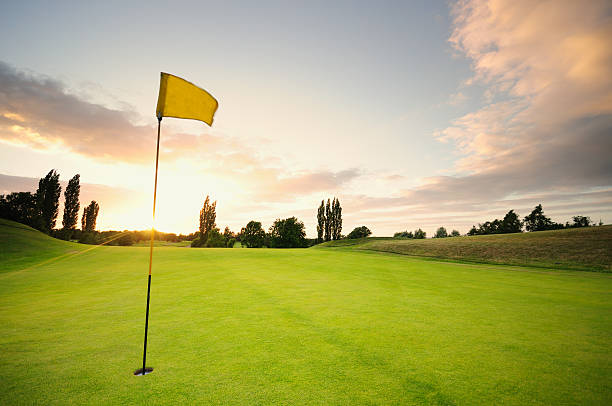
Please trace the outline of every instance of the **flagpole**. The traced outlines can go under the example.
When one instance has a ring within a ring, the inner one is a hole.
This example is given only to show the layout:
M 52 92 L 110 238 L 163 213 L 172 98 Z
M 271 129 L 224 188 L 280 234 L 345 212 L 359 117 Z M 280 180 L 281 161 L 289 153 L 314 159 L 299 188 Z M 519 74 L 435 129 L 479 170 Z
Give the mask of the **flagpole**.
M 154 242 L 154 234 L 155 230 L 154 225 L 156 206 L 156 196 L 158 172 L 159 149 L 160 139 L 160 130 L 162 117 L 158 115 L 157 147 L 156 152 L 155 179 L 154 186 L 153 215 L 153 226 L 151 230 L 149 265 L 147 296 L 146 312 L 144 341 L 143 358 L 142 370 L 135 373 L 135 374 L 144 376 L 146 374 L 152 372 L 153 368 L 146 369 L 146 354 L 147 346 L 148 324 L 149 312 L 152 266 L 152 261 Z

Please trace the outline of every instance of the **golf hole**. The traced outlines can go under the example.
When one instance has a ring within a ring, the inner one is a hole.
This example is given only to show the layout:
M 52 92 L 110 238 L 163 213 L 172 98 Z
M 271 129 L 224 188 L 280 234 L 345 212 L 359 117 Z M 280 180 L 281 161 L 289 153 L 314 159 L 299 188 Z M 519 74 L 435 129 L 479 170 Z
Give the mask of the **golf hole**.
M 153 368 L 151 367 L 146 367 L 144 370 L 144 374 L 142 368 L 137 369 L 133 374 L 136 376 L 141 376 L 149 374 L 153 372 Z

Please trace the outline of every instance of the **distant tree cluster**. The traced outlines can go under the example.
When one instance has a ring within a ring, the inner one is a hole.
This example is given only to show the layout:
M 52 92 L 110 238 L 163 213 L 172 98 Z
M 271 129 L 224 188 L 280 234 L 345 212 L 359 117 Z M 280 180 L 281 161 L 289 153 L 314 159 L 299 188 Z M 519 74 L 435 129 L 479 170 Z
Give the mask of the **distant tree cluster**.
M 239 237 L 241 244 L 249 248 L 260 248 L 266 245 L 266 234 L 262 227 L 261 222 L 255 221 L 249 221 L 249 223 L 244 227 L 241 230 Z
M 307 240 L 304 224 L 295 217 L 291 217 L 286 219 L 276 219 L 267 233 L 263 230 L 261 222 L 255 221 L 251 221 L 244 227 L 241 230 L 237 237 L 243 246 L 250 248 L 259 248 L 263 247 L 276 248 L 304 248 L 309 246 L 317 240 Z
M 210 198 L 207 194 L 199 216 L 199 230 L 191 243 L 191 247 L 232 248 L 236 241 L 236 235 L 230 231 L 229 227 L 226 227 L 223 233 L 216 226 L 216 201 L 210 203 Z
M 440 238 L 455 237 L 460 236 L 460 234 L 458 230 L 454 230 L 454 228 L 449 234 L 447 231 L 445 227 L 439 227 L 436 231 L 433 237 L 434 238 Z
M 339 200 L 335 196 L 332 201 L 328 199 L 326 205 L 324 200 L 322 200 L 317 212 L 317 242 L 320 242 L 341 239 L 342 223 L 342 208 Z
M 516 213 L 511 209 L 501 221 L 497 219 L 483 223 L 473 227 L 467 234 L 472 235 L 501 234 L 522 232 L 523 226 L 527 232 L 538 231 L 553 230 L 567 228 L 589 227 L 593 224 L 589 217 L 581 216 L 573 216 L 573 223 L 567 222 L 564 224 L 553 222 L 550 218 L 545 215 L 541 204 L 538 204 L 522 221 Z
M 520 233 L 523 227 L 523 223 L 518 216 L 512 209 L 504 217 L 502 220 L 496 219 L 478 225 L 478 227 L 474 226 L 468 231 L 467 235 L 503 234 L 508 233 Z
M 272 248 L 302 248 L 307 246 L 306 237 L 305 239 L 306 234 L 304 224 L 295 217 L 291 217 L 286 219 L 276 219 L 275 221 L 269 230 L 269 246 Z
M 408 231 L 404 231 L 395 233 L 393 237 L 395 238 L 402 239 L 422 239 L 426 238 L 426 232 L 424 231 L 420 228 L 419 228 L 413 232 Z M 446 232 L 445 228 L 443 232 Z

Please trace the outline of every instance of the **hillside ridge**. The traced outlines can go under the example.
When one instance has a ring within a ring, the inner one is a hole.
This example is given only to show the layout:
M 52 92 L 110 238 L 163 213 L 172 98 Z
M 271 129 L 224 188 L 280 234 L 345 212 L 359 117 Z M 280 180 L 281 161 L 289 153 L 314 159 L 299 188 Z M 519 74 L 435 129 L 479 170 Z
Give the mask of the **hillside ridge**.
M 374 237 L 350 240 L 331 241 L 317 245 L 315 249 L 353 249 L 386 252 L 411 256 L 482 263 L 501 264 L 605 272 L 612 272 L 612 225 L 604 226 L 522 233 L 453 237 L 437 239 L 397 239 L 389 237 Z

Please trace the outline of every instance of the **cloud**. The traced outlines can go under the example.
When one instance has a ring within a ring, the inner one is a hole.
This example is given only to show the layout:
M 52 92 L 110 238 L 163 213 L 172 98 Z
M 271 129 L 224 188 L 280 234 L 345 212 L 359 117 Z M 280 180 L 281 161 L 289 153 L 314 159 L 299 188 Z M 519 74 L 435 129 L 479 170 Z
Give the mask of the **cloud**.
M 67 93 L 65 86 L 60 82 L 44 76 L 37 76 L 20 72 L 0 61 L 0 140 L 14 144 L 25 145 L 35 149 L 46 149 L 54 147 L 63 147 L 80 154 L 100 159 L 110 159 L 128 160 L 132 162 L 145 162 L 149 156 L 142 151 L 151 152 L 150 140 L 154 128 L 134 125 L 128 119 L 130 112 L 114 110 L 86 101 Z
M 80 96 L 69 93 L 63 83 L 48 77 L 21 72 L 0 61 L 0 141 L 37 150 L 58 148 L 108 163 L 122 162 L 138 164 L 149 164 L 155 148 L 155 126 L 134 125 L 130 120 L 136 114 L 128 110 L 114 110 L 85 100 Z M 284 169 L 282 160 L 276 157 L 265 156 L 242 140 L 229 136 L 218 136 L 210 134 L 190 134 L 174 132 L 171 125 L 165 128 L 160 147 L 165 162 L 170 162 L 191 160 L 194 170 L 203 173 L 213 173 L 220 177 L 239 179 L 244 183 L 243 187 L 259 198 L 289 201 L 299 196 L 334 189 L 358 176 L 358 171 L 351 169 L 334 172 L 326 170 L 290 171 Z M 251 140 L 255 143 L 263 140 Z
M 452 7 L 453 27 L 450 44 L 472 61 L 474 76 L 468 83 L 478 83 L 487 87 L 484 106 L 455 120 L 451 126 L 436 134 L 439 141 L 455 143 L 459 157 L 456 167 L 457 176 L 431 178 L 426 185 L 411 191 L 411 195 L 433 200 L 446 196 L 454 201 L 496 201 L 511 195 L 539 192 L 572 191 L 577 193 L 611 185 L 612 173 L 612 68 L 612 9 L 609 2 L 601 1 L 582 2 L 564 1 L 537 2 L 516 0 L 474 1 L 460 1 Z
M 525 215 L 538 203 L 543 203 L 547 213 L 559 221 L 567 221 L 571 215 L 583 214 L 610 219 L 612 212 L 612 89 L 612 5 L 605 1 L 579 2 L 567 1 L 467 0 L 456 3 L 451 9 L 453 23 L 450 44 L 472 62 L 473 76 L 463 84 L 484 86 L 483 106 L 453 121 L 452 125 L 433 135 L 440 141 L 454 144 L 457 157 L 454 175 L 427 177 L 420 186 L 395 192 L 392 197 L 343 196 L 348 216 L 374 225 L 386 235 L 401 228 L 429 227 L 431 231 L 438 225 L 462 227 L 501 216 L 511 208 Z M 449 96 L 449 103 L 460 102 L 462 92 Z
M 612 49 L 609 38 L 612 38 L 611 9 L 608 1 L 595 1 L 583 3 L 571 1 L 554 1 L 542 2 L 501 0 L 497 1 L 462 1 L 453 7 L 454 30 L 449 42 L 458 50 L 471 59 L 475 75 L 471 82 L 480 82 L 488 87 L 488 96 L 493 102 L 456 120 L 453 125 L 437 135 L 442 141 L 454 141 L 464 157 L 459 163 L 459 170 L 478 172 L 494 169 L 508 164 L 508 157 L 520 167 L 529 160 L 531 164 L 556 159 L 545 147 L 549 145 L 558 153 L 562 153 L 560 146 L 579 151 L 578 157 L 582 159 L 589 142 L 601 140 L 597 133 L 609 130 L 612 126 Z M 604 153 L 582 162 L 586 166 L 601 163 Z M 591 125 L 590 120 L 597 120 L 596 126 Z

